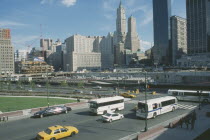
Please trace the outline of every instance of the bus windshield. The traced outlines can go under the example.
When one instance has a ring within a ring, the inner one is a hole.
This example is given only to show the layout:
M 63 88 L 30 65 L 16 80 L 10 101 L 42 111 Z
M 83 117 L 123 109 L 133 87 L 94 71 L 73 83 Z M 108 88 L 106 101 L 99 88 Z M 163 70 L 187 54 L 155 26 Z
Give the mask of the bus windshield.
M 90 108 L 98 108 L 98 104 L 94 102 L 90 102 Z
M 148 107 L 146 104 L 142 103 L 138 103 L 138 109 L 140 109 L 142 113 L 146 112 L 146 111 Z

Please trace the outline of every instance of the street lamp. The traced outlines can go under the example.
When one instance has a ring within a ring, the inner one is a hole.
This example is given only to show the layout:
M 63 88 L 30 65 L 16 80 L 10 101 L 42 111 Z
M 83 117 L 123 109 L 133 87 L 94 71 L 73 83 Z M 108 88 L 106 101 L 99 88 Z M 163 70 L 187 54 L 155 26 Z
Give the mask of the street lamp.
M 197 92 L 199 96 L 199 110 L 201 110 L 201 91 L 197 91 Z
M 146 109 L 145 114 L 145 127 L 144 131 L 146 132 L 148 130 L 147 125 L 147 117 L 148 113 L 147 100 L 147 92 L 146 94 L 147 90 L 147 73 L 145 70 L 145 111 Z
M 47 68 L 47 82 L 46 80 L 47 86 L 47 97 L 48 109 L 49 107 L 49 85 L 48 72 L 48 66 Z

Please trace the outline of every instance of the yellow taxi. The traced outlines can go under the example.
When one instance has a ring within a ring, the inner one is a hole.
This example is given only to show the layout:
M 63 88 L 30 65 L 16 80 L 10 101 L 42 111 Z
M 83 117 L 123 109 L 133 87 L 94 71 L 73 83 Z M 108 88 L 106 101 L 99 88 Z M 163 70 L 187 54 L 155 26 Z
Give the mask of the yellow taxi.
M 131 98 L 135 98 L 137 96 L 127 93 L 121 93 L 120 95 L 124 97 Z
M 78 133 L 79 132 L 77 128 L 72 126 L 64 126 L 56 125 L 54 126 L 48 127 L 47 129 L 43 131 L 38 133 L 36 137 L 36 140 L 57 140 L 65 137 L 72 136 Z

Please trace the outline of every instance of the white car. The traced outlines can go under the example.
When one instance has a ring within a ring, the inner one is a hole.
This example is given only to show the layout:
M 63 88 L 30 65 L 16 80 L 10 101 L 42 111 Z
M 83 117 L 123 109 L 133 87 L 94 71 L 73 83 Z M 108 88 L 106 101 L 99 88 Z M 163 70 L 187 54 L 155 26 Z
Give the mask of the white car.
M 104 115 L 102 115 L 102 121 L 111 122 L 115 120 L 119 120 L 124 118 L 123 114 L 115 113 L 107 113 Z

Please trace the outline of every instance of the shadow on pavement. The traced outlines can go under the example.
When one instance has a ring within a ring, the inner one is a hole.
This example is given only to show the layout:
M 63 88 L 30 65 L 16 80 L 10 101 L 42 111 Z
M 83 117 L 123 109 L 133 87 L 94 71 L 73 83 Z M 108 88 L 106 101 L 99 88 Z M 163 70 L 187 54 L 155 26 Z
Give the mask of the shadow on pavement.
M 124 117 L 130 119 L 138 119 L 136 116 L 135 112 L 133 112 L 131 113 L 125 114 Z
M 92 113 L 88 111 L 84 111 L 82 112 L 78 112 L 74 114 L 76 114 L 86 116 L 97 116 Z

